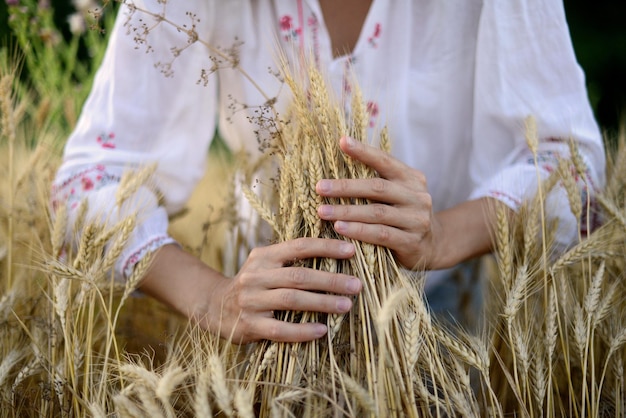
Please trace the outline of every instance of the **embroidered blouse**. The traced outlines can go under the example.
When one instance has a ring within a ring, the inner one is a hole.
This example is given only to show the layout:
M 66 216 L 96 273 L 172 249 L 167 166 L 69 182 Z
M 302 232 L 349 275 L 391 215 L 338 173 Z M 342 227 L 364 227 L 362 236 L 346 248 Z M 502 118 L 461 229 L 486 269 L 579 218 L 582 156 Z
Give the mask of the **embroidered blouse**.
M 168 235 L 168 215 L 181 210 L 204 171 L 208 147 L 216 129 L 232 151 L 243 149 L 256 156 L 259 152 L 254 126 L 247 118 L 268 100 L 276 99 L 276 107 L 283 110 L 289 98 L 277 75 L 277 45 L 294 61 L 304 50 L 325 73 L 339 96 L 350 96 L 352 73 L 364 92 L 372 126 L 383 122 L 389 129 L 393 156 L 426 174 L 435 212 L 467 200 L 491 196 L 516 209 L 537 190 L 537 170 L 525 140 L 524 119 L 533 115 L 537 123 L 540 175 L 545 175 L 554 169 L 557 156 L 569 154 L 567 140 L 574 139 L 589 170 L 580 187 L 587 192 L 603 186 L 605 157 L 601 137 L 587 98 L 583 73 L 576 61 L 561 0 L 373 0 L 354 50 L 345 56 L 333 57 L 330 39 L 318 0 L 132 0 L 121 6 L 107 51 L 77 125 L 66 145 L 63 162 L 53 186 L 53 202 L 65 201 L 73 209 L 83 197 L 89 201 L 89 216 L 113 216 L 114 195 L 123 170 L 157 161 L 155 178 L 162 200 L 147 188 L 142 188 L 132 202 L 141 214 L 141 223 L 115 269 L 125 277 L 145 251 L 173 241 Z M 567 245 L 577 234 L 577 223 L 568 209 L 566 194 L 561 191 L 552 197 L 550 216 L 560 219 L 558 241 Z

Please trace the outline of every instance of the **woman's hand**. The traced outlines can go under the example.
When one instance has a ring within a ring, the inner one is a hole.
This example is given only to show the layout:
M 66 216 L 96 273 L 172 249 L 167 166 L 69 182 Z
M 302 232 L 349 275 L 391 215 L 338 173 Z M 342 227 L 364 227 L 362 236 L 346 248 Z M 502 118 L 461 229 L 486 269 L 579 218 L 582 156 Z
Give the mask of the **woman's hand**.
M 335 230 L 346 237 L 386 247 L 392 250 L 399 263 L 409 269 L 441 269 L 451 267 L 460 262 L 489 252 L 492 247 L 492 227 L 495 223 L 495 200 L 487 197 L 464 202 L 443 211 L 433 213 L 432 202 L 423 173 L 406 165 L 385 152 L 371 146 L 343 137 L 339 142 L 343 152 L 373 169 L 379 174 L 380 178 L 362 179 L 323 179 L 317 185 L 317 192 L 322 196 L 338 198 L 364 198 L 373 202 L 367 205 L 323 205 L 318 208 L 318 214 L 323 220 L 334 221 Z M 513 210 L 507 210 L 507 216 L 513 216 Z
M 263 339 L 278 341 L 306 341 L 322 337 L 327 331 L 326 326 L 319 323 L 296 324 L 278 320 L 273 317 L 273 310 L 307 311 L 339 314 L 348 312 L 352 306 L 352 300 L 344 295 L 353 295 L 358 293 L 362 286 L 360 280 L 349 276 L 301 267 L 284 267 L 296 260 L 318 257 L 327 257 L 341 259 L 352 257 L 355 250 L 353 245 L 344 241 L 309 238 L 301 238 L 295 240 L 265 247 L 259 247 L 254 249 L 237 275 L 225 286 L 215 290 L 216 300 L 221 300 L 220 313 L 223 338 L 231 338 L 235 342 L 248 342 Z M 216 312 L 217 304 L 211 311 Z
M 327 332 L 326 325 L 319 323 L 296 324 L 278 320 L 273 317 L 273 310 L 309 311 L 340 314 L 348 312 L 352 306 L 351 296 L 359 293 L 362 287 L 359 279 L 345 275 L 299 267 L 287 266 L 297 260 L 318 257 L 341 259 L 351 258 L 355 250 L 353 245 L 344 241 L 314 238 L 301 238 L 292 241 L 254 249 L 236 277 L 228 278 L 216 272 L 176 246 L 165 246 L 157 253 L 155 262 L 141 288 L 145 292 L 163 301 L 196 321 L 200 326 L 235 343 L 245 343 L 266 339 L 289 342 L 307 341 L 322 337 Z
M 340 146 L 343 152 L 373 169 L 379 174 L 380 178 L 362 179 L 324 179 L 317 183 L 317 192 L 322 196 L 340 198 L 365 198 L 373 203 L 366 205 L 323 205 L 318 208 L 318 214 L 323 220 L 334 221 L 335 230 L 346 237 L 386 247 L 393 251 L 398 262 L 407 268 L 416 269 L 423 268 L 430 269 L 440 267 L 438 244 L 441 227 L 432 210 L 432 202 L 423 173 L 406 165 L 384 151 L 343 136 L 340 141 Z

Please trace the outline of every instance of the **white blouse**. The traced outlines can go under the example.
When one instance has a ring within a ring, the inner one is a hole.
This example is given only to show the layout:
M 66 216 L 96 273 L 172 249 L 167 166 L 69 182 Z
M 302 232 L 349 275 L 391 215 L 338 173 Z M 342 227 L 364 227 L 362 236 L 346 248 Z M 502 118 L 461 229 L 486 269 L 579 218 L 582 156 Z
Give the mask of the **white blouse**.
M 592 191 L 603 186 L 605 157 L 600 133 L 587 98 L 583 73 L 576 62 L 561 0 L 373 0 L 353 53 L 335 59 L 319 3 L 315 0 L 136 0 L 122 6 L 102 65 L 76 127 L 66 145 L 63 162 L 53 187 L 53 203 L 66 202 L 74 211 L 81 199 L 88 198 L 90 216 L 115 217 L 123 214 L 114 210 L 116 184 L 124 170 L 157 161 L 156 182 L 162 201 L 145 187 L 128 205 L 140 211 L 141 223 L 116 269 L 125 276 L 146 251 L 169 242 L 167 216 L 181 210 L 204 171 L 208 147 L 216 129 L 230 148 L 259 155 L 255 126 L 247 120 L 251 113 L 270 99 L 277 99 L 277 109 L 285 109 L 289 94 L 276 76 L 278 47 L 295 63 L 303 50 L 328 77 L 339 97 L 349 96 L 354 73 L 367 101 L 372 126 L 386 123 L 391 134 L 393 156 L 426 174 L 435 212 L 468 200 L 491 195 L 515 209 L 536 192 L 537 170 L 525 140 L 524 120 L 531 115 L 537 120 L 541 175 L 553 170 L 556 157 L 568 155 L 567 140 L 574 138 L 588 167 L 587 179 L 581 179 L 581 189 Z M 559 242 L 567 244 L 577 235 L 576 221 L 569 211 L 564 192 L 555 194 L 550 216 L 560 218 Z M 200 40 L 239 62 L 238 69 Z M 187 35 L 168 22 L 196 30 L 197 38 Z

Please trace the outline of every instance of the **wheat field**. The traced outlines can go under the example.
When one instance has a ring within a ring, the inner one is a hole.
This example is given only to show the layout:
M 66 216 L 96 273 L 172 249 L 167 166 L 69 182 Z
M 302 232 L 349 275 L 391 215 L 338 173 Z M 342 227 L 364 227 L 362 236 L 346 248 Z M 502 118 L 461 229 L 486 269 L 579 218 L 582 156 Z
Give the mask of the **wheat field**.
M 147 256 L 124 284 L 114 280 L 110 271 L 138 220 L 132 215 L 110 226 L 87 221 L 87 206 L 82 206 L 73 225 L 68 225 L 67 211 L 61 206 L 53 217 L 48 204 L 50 183 L 60 160 L 59 140 L 68 133 L 50 118 L 75 119 L 76 102 L 53 103 L 24 93 L 15 66 L 1 65 L 0 80 L 0 417 L 158 417 L 225 416 L 229 417 L 424 416 L 620 417 L 625 415 L 626 289 L 623 281 L 626 265 L 626 132 L 611 140 L 619 145 L 608 156 L 607 186 L 598 197 L 598 207 L 587 204 L 574 180 L 586 170 L 575 149 L 541 185 L 541 193 L 510 220 L 502 208 L 494 207 L 498 221 L 494 231 L 495 253 L 481 261 L 488 274 L 486 305 L 478 332 L 470 333 L 433 319 L 424 303 L 421 275 L 400 269 L 388 249 L 356 242 L 357 254 L 350 260 L 300 260 L 303 266 L 357 275 L 365 287 L 349 315 L 327 315 L 300 312 L 281 312 L 285 321 L 320 321 L 328 324 L 328 337 L 304 345 L 264 342 L 243 346 L 231 345 L 194 326 L 155 301 L 134 292 L 151 260 Z M 259 195 L 234 173 L 256 174 L 266 166 L 235 164 L 231 155 L 218 151 L 209 155 L 209 170 L 195 192 L 185 213 L 171 221 L 171 234 L 190 251 L 217 269 L 230 269 L 226 255 L 239 254 L 241 242 L 223 239 L 238 221 L 231 192 L 239 187 L 279 242 L 303 236 L 336 237 L 332 227 L 318 219 L 315 210 L 322 202 L 314 190 L 318 178 L 368 178 L 377 174 L 342 155 L 333 139 L 346 134 L 365 142 L 365 106 L 356 88 L 349 118 L 329 92 L 322 74 L 311 68 L 303 76 L 283 75 L 294 98 L 288 119 L 272 120 L 267 166 L 278 166 L 270 193 Z M 553 247 L 555 225 L 546 224 L 546 198 L 559 187 L 566 191 L 572 213 L 582 221 L 601 215 L 603 225 L 560 254 Z M 117 203 L 122 204 L 151 175 L 149 168 L 122 181 Z M 376 144 L 388 151 L 391 139 L 384 128 L 377 132 Z M 68 246 L 63 237 L 68 227 L 79 237 L 77 246 Z M 220 189 L 207 180 L 216 176 L 232 179 Z M 527 134 L 530 150 L 536 141 L 530 119 Z

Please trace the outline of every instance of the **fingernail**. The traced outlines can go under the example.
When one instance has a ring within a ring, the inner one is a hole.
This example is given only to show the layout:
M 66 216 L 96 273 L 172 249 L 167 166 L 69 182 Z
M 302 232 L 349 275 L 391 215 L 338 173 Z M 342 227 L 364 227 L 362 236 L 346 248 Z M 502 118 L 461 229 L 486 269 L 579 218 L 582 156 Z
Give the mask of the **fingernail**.
M 341 312 L 347 312 L 351 307 L 352 303 L 349 299 L 345 298 L 340 298 L 337 302 L 336 307 L 337 305 L 337 309 Z
M 353 244 L 346 242 L 342 243 L 341 244 L 339 249 L 342 254 L 348 254 L 352 252 L 354 249 L 354 248 Z
M 354 139 L 351 137 L 348 136 L 344 137 L 347 145 L 350 147 L 353 147 L 356 143 Z
M 320 216 L 331 216 L 333 213 L 333 207 L 329 205 L 323 205 L 318 208 L 318 212 Z
M 342 221 L 336 221 L 334 225 L 334 229 L 338 232 L 345 232 L 347 229 L 348 224 L 346 222 Z
M 329 192 L 331 189 L 331 182 L 328 180 L 320 180 L 317 184 L 317 189 L 321 192 Z
M 361 284 L 360 280 L 356 278 L 351 278 L 353 279 L 348 280 L 346 284 L 346 288 L 349 293 L 355 293 L 360 290 Z
M 327 332 L 327 328 L 325 325 L 321 324 L 316 324 L 314 331 L 315 334 L 318 338 L 324 336 Z

